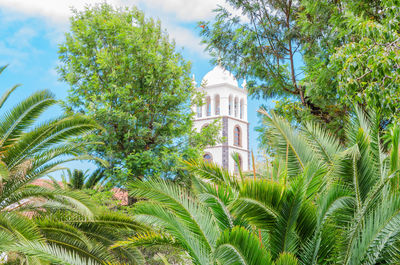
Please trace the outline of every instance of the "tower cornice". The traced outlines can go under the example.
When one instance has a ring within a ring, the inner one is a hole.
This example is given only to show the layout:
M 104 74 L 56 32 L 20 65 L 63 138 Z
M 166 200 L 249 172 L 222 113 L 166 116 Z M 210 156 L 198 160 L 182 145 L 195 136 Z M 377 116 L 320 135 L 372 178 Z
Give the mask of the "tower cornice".
M 248 121 L 227 115 L 218 115 L 216 116 L 210 116 L 203 118 L 197 118 L 193 119 L 193 121 L 197 121 L 214 120 L 220 118 L 221 118 L 221 119 L 226 117 L 227 118 L 237 121 L 242 122 L 248 125 L 249 123 Z
M 198 87 L 199 90 L 205 90 L 210 89 L 223 87 L 225 88 L 227 87 L 232 89 L 238 92 L 239 92 L 243 93 L 247 95 L 248 94 L 248 90 L 247 89 L 238 87 L 233 85 L 229 83 L 220 83 L 218 84 L 208 85 L 204 87 Z

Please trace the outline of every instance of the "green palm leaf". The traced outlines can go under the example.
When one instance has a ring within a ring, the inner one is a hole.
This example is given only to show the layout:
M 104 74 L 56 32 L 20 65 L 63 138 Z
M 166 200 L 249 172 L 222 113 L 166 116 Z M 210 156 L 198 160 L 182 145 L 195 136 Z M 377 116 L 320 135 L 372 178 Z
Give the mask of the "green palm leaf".
M 234 227 L 231 231 L 227 230 L 223 232 L 217 243 L 217 246 L 214 253 L 214 258 L 216 262 L 220 264 L 241 265 L 253 265 L 266 264 L 264 265 L 273 264 L 271 258 L 266 250 L 262 246 L 258 238 L 253 234 L 247 230 L 242 227 Z
M 97 265 L 103 263 L 89 258 L 84 258 L 80 257 L 77 253 L 70 251 L 64 249 L 58 246 L 41 243 L 33 242 L 24 242 L 22 243 L 18 243 L 12 246 L 12 250 L 24 253 L 30 257 L 36 257 L 40 259 L 52 262 L 56 264 L 75 265 Z
M 0 142 L 1 146 L 5 147 L 10 145 L 18 139 L 25 130 L 34 123 L 39 116 L 41 114 L 49 107 L 55 104 L 56 102 L 53 95 L 48 91 L 40 91 L 35 93 L 20 103 L 9 112 L 5 113 L 1 119 L 0 117 L 0 136 L 1 134 Z
M 283 201 L 286 196 L 286 191 L 283 185 L 271 181 L 263 180 L 246 180 L 243 184 L 242 189 L 240 190 L 238 198 L 231 207 L 234 214 L 243 217 L 251 223 L 261 229 L 270 229 L 274 224 L 279 214 L 279 210 Z
M 291 176 L 295 176 L 302 172 L 307 163 L 314 160 L 319 161 L 312 149 L 307 143 L 306 139 L 293 129 L 288 122 L 277 116 L 273 112 L 270 116 L 265 110 L 259 110 L 260 113 L 264 115 L 264 121 L 268 127 L 268 132 L 271 142 L 271 144 L 280 157 L 284 158 L 287 165 L 288 175 Z
M 114 233 L 107 245 L 95 240 L 79 227 L 72 223 L 67 224 L 65 219 L 61 218 L 58 214 L 62 212 L 66 216 L 83 219 L 94 219 L 97 214 L 97 208 L 87 196 L 81 193 L 64 190 L 56 186 L 42 187 L 29 185 L 32 181 L 44 175 L 59 169 L 61 164 L 75 159 L 95 159 L 84 154 L 84 148 L 87 143 L 80 141 L 71 142 L 75 137 L 79 137 L 99 128 L 94 121 L 86 117 L 78 115 L 56 118 L 38 125 L 34 126 L 42 113 L 57 102 L 50 91 L 38 91 L 19 103 L 8 111 L 3 111 L 0 115 L 0 146 L 1 150 L 0 173 L 0 251 L 4 255 L 12 254 L 16 261 L 27 262 L 33 264 L 47 264 L 51 262 L 57 264 L 101 264 L 106 258 L 112 261 L 119 261 L 114 255 L 109 256 L 108 246 L 113 244 L 117 239 L 121 239 L 122 234 Z M 4 106 L 6 101 L 17 86 L 15 86 L 3 94 L 0 100 L 0 108 Z M 42 219 L 49 215 L 53 216 L 59 216 L 58 220 Z M 0 73 L 6 68 L 2 66 Z M 126 257 L 135 255 L 128 253 Z M 123 250 L 114 250 L 119 253 Z
M 281 253 L 277 260 L 275 261 L 275 265 L 297 265 L 298 263 L 298 261 L 296 257 L 291 253 Z

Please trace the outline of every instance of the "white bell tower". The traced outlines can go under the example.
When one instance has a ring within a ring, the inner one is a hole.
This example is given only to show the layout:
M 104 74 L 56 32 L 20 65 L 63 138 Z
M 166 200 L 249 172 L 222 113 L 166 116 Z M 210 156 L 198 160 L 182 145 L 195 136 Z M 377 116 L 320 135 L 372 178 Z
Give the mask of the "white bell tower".
M 249 134 L 249 124 L 247 120 L 247 93 L 245 80 L 240 88 L 236 79 L 232 74 L 218 65 L 204 76 L 202 83 L 205 82 L 205 88 L 200 87 L 197 89 L 205 95 L 204 106 L 191 106 L 195 114 L 194 121 L 194 128 L 198 131 L 212 122 L 216 119 L 220 119 L 222 126 L 220 134 L 225 138 L 224 142 L 215 146 L 208 146 L 204 152 L 203 159 L 215 162 L 231 172 L 237 171 L 236 165 L 232 157 L 232 153 L 238 153 L 242 171 L 247 171 L 250 169 Z

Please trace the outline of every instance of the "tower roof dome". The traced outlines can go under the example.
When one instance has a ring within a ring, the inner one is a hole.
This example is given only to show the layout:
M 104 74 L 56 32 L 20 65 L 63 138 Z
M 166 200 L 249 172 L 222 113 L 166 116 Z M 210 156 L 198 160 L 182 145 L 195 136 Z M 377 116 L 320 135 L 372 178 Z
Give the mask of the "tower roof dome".
M 235 77 L 228 71 L 219 65 L 218 65 L 204 76 L 202 82 L 206 82 L 207 86 L 220 84 L 225 83 L 227 83 L 236 87 L 238 87 L 238 83 Z

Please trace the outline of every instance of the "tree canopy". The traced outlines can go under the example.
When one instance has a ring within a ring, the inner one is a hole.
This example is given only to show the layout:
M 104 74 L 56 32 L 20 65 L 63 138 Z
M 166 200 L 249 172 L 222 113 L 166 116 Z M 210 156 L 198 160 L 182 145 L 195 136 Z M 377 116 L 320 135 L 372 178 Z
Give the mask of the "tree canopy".
M 61 79 L 70 85 L 70 92 L 66 103 L 70 111 L 84 113 L 94 118 L 105 129 L 90 137 L 92 141 L 103 141 L 104 145 L 92 146 L 92 152 L 109 161 L 113 169 L 119 171 L 120 181 L 130 177 L 143 177 L 161 174 L 174 174 L 178 160 L 183 157 L 192 157 L 196 155 L 204 140 L 212 142 L 213 137 L 201 137 L 192 130 L 190 101 L 197 96 L 190 75 L 190 64 L 183 59 L 159 21 L 147 18 L 142 12 L 135 8 L 117 9 L 104 3 L 89 7 L 81 11 L 74 10 L 71 19 L 71 28 L 59 50 L 60 65 L 58 69 Z
M 198 22 L 202 27 L 201 34 L 209 52 L 218 61 L 239 76 L 247 78 L 250 93 L 254 96 L 276 99 L 275 110 L 290 120 L 299 123 L 310 120 L 316 120 L 322 122 L 324 126 L 343 136 L 347 115 L 353 108 L 354 102 L 362 107 L 371 106 L 383 114 L 383 122 L 398 119 L 394 109 L 399 107 L 397 97 L 399 92 L 398 83 L 398 35 L 399 29 L 397 21 L 399 12 L 398 3 L 392 0 L 378 1 L 313 1 L 309 0 L 295 1 L 249 1 L 227 0 L 228 5 L 238 12 L 233 12 L 221 7 L 217 9 L 215 19 L 207 22 Z

